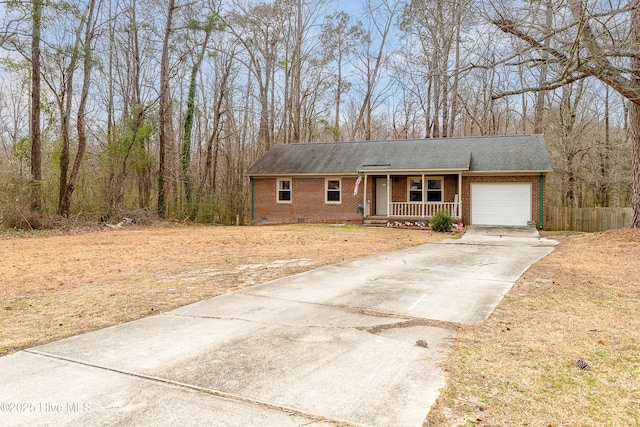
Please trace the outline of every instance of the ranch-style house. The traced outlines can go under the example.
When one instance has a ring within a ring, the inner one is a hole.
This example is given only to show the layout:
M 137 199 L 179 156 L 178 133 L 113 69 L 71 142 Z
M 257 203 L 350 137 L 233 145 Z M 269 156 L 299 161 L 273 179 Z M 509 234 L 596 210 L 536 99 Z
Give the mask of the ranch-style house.
M 247 171 L 252 191 L 252 224 L 306 222 L 356 223 L 382 221 L 428 221 L 437 210 L 445 209 L 459 222 L 465 224 L 511 226 L 541 226 L 546 176 L 552 169 L 543 135 L 503 136 L 321 143 L 307 143 L 275 145 Z

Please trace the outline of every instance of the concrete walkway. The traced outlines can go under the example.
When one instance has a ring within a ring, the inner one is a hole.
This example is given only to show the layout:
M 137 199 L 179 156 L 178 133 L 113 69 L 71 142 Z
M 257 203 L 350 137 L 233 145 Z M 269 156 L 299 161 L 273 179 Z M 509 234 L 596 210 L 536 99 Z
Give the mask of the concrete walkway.
M 155 316 L 40 346 L 0 358 L 0 425 L 51 426 L 145 425 L 282 426 L 321 425 L 420 426 L 446 381 L 438 364 L 447 356 L 447 342 L 454 336 L 457 323 L 483 321 L 526 268 L 552 251 L 555 243 L 531 234 L 514 236 L 478 229 L 468 231 L 462 239 L 444 241 L 321 268 L 239 291 Z

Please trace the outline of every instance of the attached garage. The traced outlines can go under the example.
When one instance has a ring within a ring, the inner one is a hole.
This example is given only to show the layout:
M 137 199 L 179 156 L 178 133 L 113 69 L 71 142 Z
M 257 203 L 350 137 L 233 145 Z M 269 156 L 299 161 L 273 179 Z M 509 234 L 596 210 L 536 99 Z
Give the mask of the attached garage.
M 471 183 L 471 224 L 478 225 L 521 226 L 525 226 L 531 221 L 532 203 L 532 187 L 531 183 Z

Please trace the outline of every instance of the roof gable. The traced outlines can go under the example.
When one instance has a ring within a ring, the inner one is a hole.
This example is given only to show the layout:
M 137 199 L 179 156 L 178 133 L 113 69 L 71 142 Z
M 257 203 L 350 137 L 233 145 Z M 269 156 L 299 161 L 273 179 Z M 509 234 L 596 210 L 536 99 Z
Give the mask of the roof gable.
M 360 170 L 418 171 L 468 171 L 481 172 L 532 171 L 541 172 L 552 171 L 547 150 L 542 135 L 516 135 L 509 136 L 404 140 L 322 143 L 307 143 L 280 145 L 274 146 L 246 172 L 250 176 L 266 175 L 327 174 L 355 174 Z

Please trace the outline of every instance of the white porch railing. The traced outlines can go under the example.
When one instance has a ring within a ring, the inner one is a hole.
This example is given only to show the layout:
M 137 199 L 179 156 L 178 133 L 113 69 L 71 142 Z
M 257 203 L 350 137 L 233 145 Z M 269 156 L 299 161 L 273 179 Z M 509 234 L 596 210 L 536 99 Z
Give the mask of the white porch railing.
M 459 203 L 453 202 L 448 203 L 440 202 L 425 203 L 417 202 L 391 202 L 391 212 L 390 217 L 420 217 L 418 218 L 432 217 L 435 212 L 442 209 L 450 212 L 451 216 L 454 218 L 460 218 L 459 207 Z

